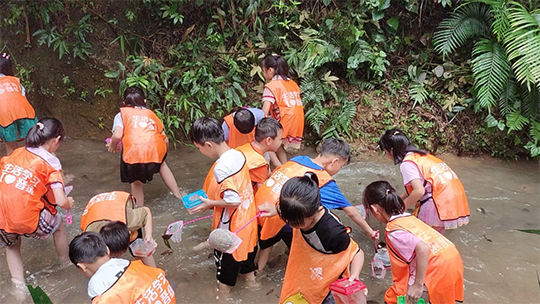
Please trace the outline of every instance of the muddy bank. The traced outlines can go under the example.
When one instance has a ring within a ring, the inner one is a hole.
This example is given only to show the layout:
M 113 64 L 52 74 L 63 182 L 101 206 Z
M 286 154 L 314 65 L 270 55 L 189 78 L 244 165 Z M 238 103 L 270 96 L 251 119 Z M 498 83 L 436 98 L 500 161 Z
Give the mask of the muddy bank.
M 465 303 L 540 303 L 536 271 L 540 269 L 540 247 L 539 236 L 520 232 L 515 229 L 539 229 L 540 212 L 539 165 L 535 162 L 506 162 L 491 158 L 461 158 L 451 155 L 442 156 L 460 177 L 466 189 L 471 211 L 471 221 L 467 226 L 447 232 L 448 238 L 455 243 L 462 256 L 465 268 Z M 159 237 L 171 221 L 195 219 L 199 215 L 189 215 L 177 200 L 170 193 L 157 175 L 155 180 L 144 188 L 147 202 L 154 216 L 154 237 L 159 243 L 155 262 L 166 271 L 168 278 L 175 287 L 178 303 L 216 303 L 215 267 L 210 252 L 193 252 L 192 247 L 205 240 L 210 232 L 210 222 L 201 221 L 184 231 L 182 243 L 173 244 L 174 252 L 170 255 L 160 255 L 167 249 Z M 68 226 L 68 239 L 72 238 L 79 233 L 80 216 L 88 200 L 97 193 L 115 190 L 129 190 L 129 185 L 119 182 L 119 155 L 106 153 L 101 139 L 96 141 L 84 140 L 68 140 L 57 150 L 67 177 L 74 186 L 73 195 L 76 201 L 73 225 Z M 23 239 L 22 252 L 28 281 L 42 287 L 55 303 L 89 303 L 86 293 L 86 280 L 73 265 L 58 265 L 52 239 L 43 241 Z M 388 180 L 398 189 L 402 189 L 398 168 L 381 156 L 363 156 L 343 169 L 335 178 L 347 198 L 354 204 L 361 204 L 361 192 L 370 182 L 381 179 Z M 241 278 L 231 294 L 230 303 L 277 303 L 285 268 L 287 254 L 281 242 L 272 254 L 265 277 L 261 278 L 261 290 L 248 290 Z M 181 147 L 169 152 L 167 161 L 174 173 L 183 194 L 200 188 L 213 161 L 193 149 Z M 392 284 L 389 272 L 383 282 L 370 278 L 369 263 L 374 253 L 373 245 L 343 212 L 337 211 L 343 222 L 353 228 L 353 236 L 365 253 L 365 262 L 361 277 L 369 289 L 370 304 L 382 304 L 384 291 Z M 0 303 L 14 303 L 7 289 L 9 276 L 4 251 L 0 254 Z M 371 226 L 382 231 L 383 225 L 372 219 L 368 219 Z M 312 155 L 314 151 L 303 151 Z

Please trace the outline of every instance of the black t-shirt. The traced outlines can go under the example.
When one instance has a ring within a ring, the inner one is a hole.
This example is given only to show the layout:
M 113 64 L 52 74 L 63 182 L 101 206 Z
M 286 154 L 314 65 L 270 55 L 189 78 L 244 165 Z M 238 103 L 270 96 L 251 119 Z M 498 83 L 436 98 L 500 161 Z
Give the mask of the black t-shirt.
M 350 239 L 349 235 L 346 231 L 346 229 L 339 221 L 337 217 L 328 211 L 328 209 L 324 208 L 325 212 L 319 221 L 310 229 L 306 231 L 301 230 L 303 238 L 311 247 L 320 252 L 325 253 L 331 253 L 333 254 L 338 253 L 347 249 L 350 243 Z

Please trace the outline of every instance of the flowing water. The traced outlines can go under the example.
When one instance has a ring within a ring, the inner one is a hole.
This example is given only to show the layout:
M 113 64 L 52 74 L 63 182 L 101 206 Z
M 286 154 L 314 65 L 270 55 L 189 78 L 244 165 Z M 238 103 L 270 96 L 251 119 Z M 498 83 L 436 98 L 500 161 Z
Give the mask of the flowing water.
M 446 236 L 455 243 L 464 261 L 465 303 L 540 303 L 538 273 L 540 269 L 540 236 L 521 232 L 516 229 L 540 229 L 540 191 L 539 164 L 534 162 L 509 162 L 488 158 L 461 158 L 450 155 L 441 156 L 460 177 L 466 189 L 471 212 L 470 223 L 466 226 L 446 232 Z M 157 174 L 152 184 L 144 186 L 146 205 L 151 208 L 154 221 L 154 237 L 159 244 L 155 256 L 158 266 L 165 270 L 168 279 L 175 288 L 177 303 L 277 303 L 287 258 L 285 247 L 281 242 L 274 250 L 265 273 L 260 280 L 261 288 L 257 290 L 249 289 L 240 277 L 228 299 L 217 299 L 214 261 L 209 251 L 193 251 L 193 246 L 205 241 L 210 232 L 210 219 L 184 227 L 182 243 L 171 243 L 174 250 L 171 255 L 161 255 L 167 250 L 160 237 L 169 222 L 193 219 L 200 215 L 189 215 L 181 203 L 171 195 Z M 116 190 L 129 191 L 129 185 L 119 182 L 119 155 L 107 153 L 103 143 L 94 141 L 67 140 L 57 152 L 69 184 L 75 186 L 72 195 L 77 203 L 72 210 L 73 224 L 67 227 L 69 240 L 80 233 L 79 224 L 81 214 L 88 200 L 97 193 Z M 86 289 L 87 279 L 71 264 L 59 264 L 52 239 L 36 240 L 24 238 L 22 246 L 22 254 L 28 283 L 41 286 L 54 303 L 90 303 Z M 361 204 L 361 192 L 372 181 L 387 180 L 398 189 L 403 189 L 398 169 L 382 156 L 366 159 L 361 158 L 342 169 L 335 177 L 344 194 L 354 204 Z M 200 188 L 213 161 L 203 156 L 196 150 L 183 147 L 169 152 L 167 160 L 184 195 Z M 353 228 L 353 236 L 365 253 L 365 262 L 361 277 L 369 290 L 369 304 L 384 303 L 383 294 L 391 283 L 390 272 L 383 281 L 371 279 L 369 263 L 374 255 L 374 245 L 342 211 L 336 211 L 345 224 Z M 14 303 L 15 299 L 10 294 L 9 275 L 4 250 L 0 254 L 0 303 Z M 385 230 L 383 225 L 372 218 L 367 221 L 376 229 Z

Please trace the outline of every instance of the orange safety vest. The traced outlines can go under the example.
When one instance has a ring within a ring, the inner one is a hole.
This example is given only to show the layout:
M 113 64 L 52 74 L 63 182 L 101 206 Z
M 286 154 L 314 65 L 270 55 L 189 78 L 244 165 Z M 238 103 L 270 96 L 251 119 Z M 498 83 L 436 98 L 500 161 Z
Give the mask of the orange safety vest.
M 289 136 L 303 138 L 304 120 L 304 111 L 300 95 L 300 87 L 292 80 L 285 80 L 282 79 L 278 80 L 272 80 L 264 86 L 269 89 L 275 97 L 276 101 L 275 105 L 279 108 L 279 117 L 275 111 L 271 111 L 273 119 L 279 120 L 283 127 L 283 133 L 282 138 L 286 138 Z
M 250 220 L 255 217 L 257 213 L 257 209 L 254 203 L 253 191 L 246 160 L 241 169 L 241 170 L 231 175 L 219 183 L 216 180 L 213 172 L 216 162 L 211 168 L 204 182 L 203 189 L 207 194 L 209 199 L 214 200 L 221 200 L 224 191 L 229 190 L 237 192 L 240 198 L 241 202 L 239 206 L 230 211 L 229 230 L 235 232 Z M 237 234 L 243 241 L 237 250 L 233 252 L 233 258 L 237 261 L 243 261 L 247 260 L 248 253 L 253 251 L 257 242 L 257 223 L 254 221 L 244 228 Z M 213 215 L 212 230 L 218 228 L 221 221 L 224 207 L 214 207 Z
M 405 157 L 403 161 L 409 161 L 416 164 L 425 181 L 430 183 L 432 187 L 432 198 L 435 203 L 439 217 L 442 221 L 453 220 L 470 215 L 467 199 L 463 185 L 452 169 L 440 159 L 430 154 L 424 155 L 413 153 Z M 406 186 L 407 193 L 411 193 L 413 186 Z M 416 205 L 418 209 L 426 200 L 425 200 Z
M 126 216 L 126 206 L 131 195 L 127 192 L 121 191 L 114 191 L 99 194 L 91 198 L 82 214 L 80 227 L 82 231 L 86 231 L 87 227 L 94 222 L 105 220 L 112 221 L 119 221 L 127 225 Z
M 257 183 L 263 183 L 267 180 L 268 176 L 268 164 L 261 149 L 252 143 L 247 143 L 236 148 L 239 151 L 243 153 L 246 158 L 247 164 L 249 170 L 250 178 L 252 182 L 253 186 L 255 192 L 257 188 Z
M 112 287 L 102 294 L 92 299 L 92 304 L 115 304 L 119 303 L 132 304 L 172 304 L 176 303 L 175 294 L 166 277 L 164 271 L 158 268 L 150 267 L 145 265 L 139 260 L 135 260 L 130 262 L 125 271 Z
M 234 124 L 234 118 L 232 113 L 224 117 L 225 122 L 229 128 L 229 133 L 228 146 L 234 149 L 244 144 L 252 142 L 255 138 L 255 127 L 249 134 L 244 134 L 239 131 Z
M 40 213 L 43 209 L 47 209 L 53 214 L 57 213 L 55 206 L 54 200 L 48 200 L 44 199 L 45 195 L 49 190 L 52 196 L 52 190 L 50 190 L 50 183 L 57 182 L 63 183 L 62 175 L 61 171 L 54 168 L 42 158 L 28 151 L 24 146 L 15 150 L 11 155 L 1 158 L 0 163 L 1 172 L 0 173 L 0 228 L 9 233 L 28 234 L 35 232 L 38 226 Z
M 320 252 L 311 247 L 304 239 L 299 229 L 293 229 L 293 237 L 282 288 L 279 303 L 296 303 L 290 299 L 300 297 L 310 304 L 321 304 L 328 294 L 330 284 L 338 279 L 343 274 L 344 277 L 349 277 L 349 271 L 348 266 L 358 252 L 359 248 L 356 242 L 351 238 L 349 246 L 346 250 L 336 254 L 329 254 Z
M 146 163 L 161 163 L 167 152 L 167 145 L 165 141 L 166 136 L 162 134 L 163 126 L 160 120 L 152 110 L 146 109 L 140 109 L 129 107 L 123 107 L 120 109 L 122 120 L 124 125 L 122 143 L 123 141 L 123 152 L 122 157 L 125 163 L 129 164 Z
M 319 182 L 319 189 L 334 179 L 323 169 L 319 170 L 304 166 L 294 161 L 290 160 L 274 170 L 271 175 L 267 180 L 258 190 L 255 196 L 256 205 L 259 206 L 267 202 L 276 205 L 279 201 L 282 186 L 291 178 L 304 176 L 307 172 L 311 172 L 317 175 Z M 266 240 L 272 238 L 282 229 L 285 223 L 278 215 L 270 217 L 259 218 L 258 224 L 262 227 L 260 233 L 260 240 Z
M 430 250 L 428 260 L 428 264 L 424 284 L 427 286 L 430 303 L 436 304 L 443 303 L 455 303 L 455 301 L 463 301 L 463 264 L 459 253 L 454 244 L 432 228 L 414 216 L 402 216 L 389 221 L 386 227 L 386 235 L 393 231 L 400 230 L 407 231 L 411 233 L 422 241 L 429 245 Z M 385 292 L 385 301 L 390 304 L 397 302 L 397 297 L 406 294 L 408 289 L 409 275 L 409 262 L 401 256 L 394 248 L 386 236 L 386 242 L 388 246 L 391 265 L 392 277 L 394 284 Z
M 19 119 L 27 118 L 31 119 L 35 119 L 35 111 L 28 101 L 25 96 L 22 95 L 22 87 L 18 78 L 11 76 L 0 77 L 0 126 L 7 127 L 15 121 Z

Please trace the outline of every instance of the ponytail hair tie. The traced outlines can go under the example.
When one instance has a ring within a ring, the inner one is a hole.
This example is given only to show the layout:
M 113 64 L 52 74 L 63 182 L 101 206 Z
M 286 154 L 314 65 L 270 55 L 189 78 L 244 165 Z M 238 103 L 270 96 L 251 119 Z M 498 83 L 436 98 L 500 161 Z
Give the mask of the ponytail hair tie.
M 43 130 L 44 128 L 44 124 L 40 122 L 37 122 L 36 125 L 37 125 L 39 130 Z
M 398 133 L 400 132 L 396 130 L 392 135 L 393 136 L 400 134 Z
M 2 55 L 2 57 L 5 57 L 3 58 L 9 59 L 10 57 L 10 55 L 5 53 L 5 51 Z
M 390 193 L 390 189 L 387 189 L 386 191 L 386 195 L 388 195 Z

